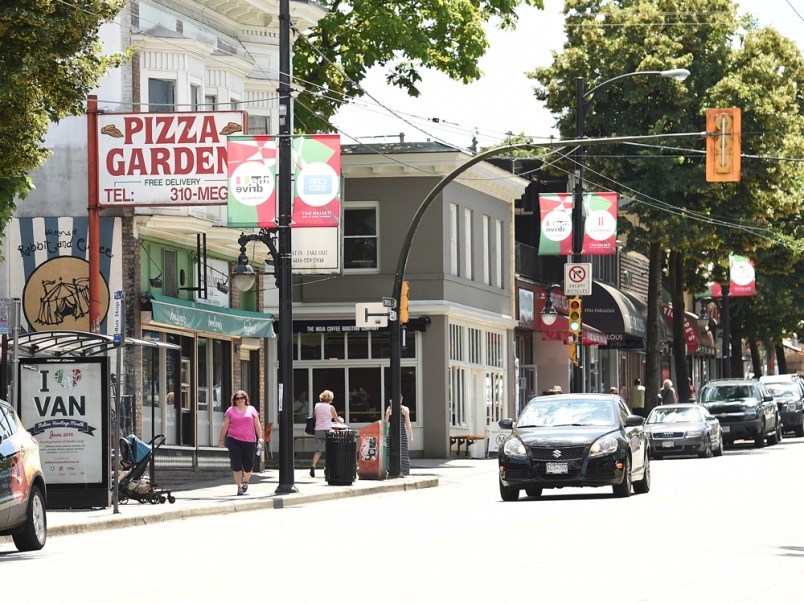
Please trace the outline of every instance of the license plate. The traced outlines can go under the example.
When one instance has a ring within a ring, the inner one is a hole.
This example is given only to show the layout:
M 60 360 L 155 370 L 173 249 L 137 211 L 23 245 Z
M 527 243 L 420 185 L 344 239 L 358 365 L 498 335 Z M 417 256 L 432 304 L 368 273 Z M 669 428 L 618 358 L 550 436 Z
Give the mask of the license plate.
M 548 462 L 546 465 L 546 474 L 564 474 L 568 473 L 568 463 Z
M 730 431 L 730 427 L 728 426 L 721 426 L 721 429 L 723 433 L 729 433 Z
M 674 442 L 670 441 L 665 441 L 660 445 L 665 448 L 670 448 L 674 447 Z

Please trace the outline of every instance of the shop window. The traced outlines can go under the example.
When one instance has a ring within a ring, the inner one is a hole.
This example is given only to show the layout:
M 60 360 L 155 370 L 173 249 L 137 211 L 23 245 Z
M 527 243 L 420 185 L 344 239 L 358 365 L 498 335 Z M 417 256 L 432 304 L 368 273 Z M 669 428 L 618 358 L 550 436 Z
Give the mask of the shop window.
M 299 335 L 300 360 L 321 360 L 322 356 L 321 355 L 322 348 L 321 343 L 321 334 L 317 333 L 303 333 Z
M 295 424 L 304 424 L 306 417 L 311 416 L 312 412 L 313 404 L 317 399 L 317 395 L 311 400 L 309 385 L 309 369 L 298 369 L 294 368 L 293 374 L 294 390 L 294 402 L 293 411 Z
M 408 366 L 402 366 L 400 369 L 400 390 L 402 397 L 402 403 L 409 408 L 411 422 L 416 423 L 418 415 L 416 371 L 416 367 Z M 385 384 L 384 409 L 390 403 L 391 395 L 391 387 L 390 368 L 386 367 L 384 371 L 384 386 Z
M 344 333 L 333 332 L 324 334 L 324 358 L 330 360 L 345 359 L 345 352 L 346 334 Z
M 348 334 L 348 359 L 367 359 L 369 356 L 369 340 L 370 332 L 361 331 L 359 332 L 352 332 Z
M 348 368 L 349 398 L 347 422 L 362 423 L 370 423 L 381 419 L 383 410 L 382 397 L 381 370 L 377 367 L 365 368 Z
M 466 369 L 454 366 L 450 368 L 450 398 L 449 402 L 450 408 L 451 426 L 458 427 L 466 426 L 467 422 L 466 411 Z

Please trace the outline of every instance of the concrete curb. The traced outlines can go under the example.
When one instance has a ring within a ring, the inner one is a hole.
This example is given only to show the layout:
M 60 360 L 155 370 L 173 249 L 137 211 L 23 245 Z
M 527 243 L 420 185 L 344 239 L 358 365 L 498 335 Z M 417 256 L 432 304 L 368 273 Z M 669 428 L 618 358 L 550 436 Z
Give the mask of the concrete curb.
M 431 488 L 440 485 L 437 477 L 424 478 L 393 480 L 368 486 L 337 488 L 320 491 L 311 494 L 265 495 L 255 497 L 231 499 L 222 498 L 218 501 L 181 508 L 176 508 L 170 505 L 144 506 L 138 515 L 113 515 L 82 522 L 80 515 L 76 512 L 76 521 L 48 527 L 48 536 L 52 537 L 152 524 L 201 516 L 216 515 L 267 509 L 278 509 L 312 503 L 360 496 Z M 133 501 L 120 507 L 123 513 L 129 508 Z

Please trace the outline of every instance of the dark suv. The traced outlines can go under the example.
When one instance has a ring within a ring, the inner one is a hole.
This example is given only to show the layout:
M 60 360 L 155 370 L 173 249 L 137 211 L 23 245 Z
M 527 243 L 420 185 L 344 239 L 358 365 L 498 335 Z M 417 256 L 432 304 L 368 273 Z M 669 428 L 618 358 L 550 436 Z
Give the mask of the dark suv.
M 770 446 L 780 442 L 782 428 L 778 408 L 773 396 L 762 383 L 753 379 L 723 379 L 710 381 L 700 390 L 699 401 L 721 424 L 723 439 L 726 444 L 733 444 L 736 439 L 752 439 L 756 448 L 764 447 L 766 441 Z
M 761 381 L 775 398 L 777 402 L 784 430 L 794 432 L 796 437 L 804 437 L 804 381 L 795 374 L 786 375 L 770 375 L 759 377 Z

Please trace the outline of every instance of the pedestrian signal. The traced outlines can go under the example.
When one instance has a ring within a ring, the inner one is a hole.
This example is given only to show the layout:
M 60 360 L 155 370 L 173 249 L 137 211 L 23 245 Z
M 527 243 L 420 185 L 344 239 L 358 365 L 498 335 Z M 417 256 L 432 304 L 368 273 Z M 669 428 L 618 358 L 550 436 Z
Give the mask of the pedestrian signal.
M 579 335 L 582 330 L 582 300 L 580 296 L 575 296 L 568 301 L 568 326 L 569 332 L 575 335 Z

